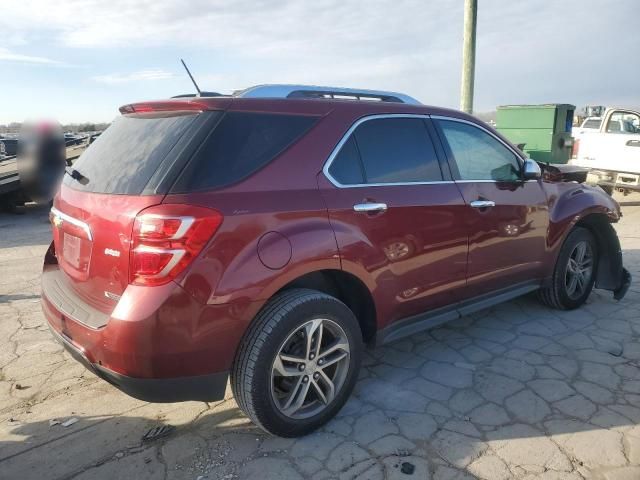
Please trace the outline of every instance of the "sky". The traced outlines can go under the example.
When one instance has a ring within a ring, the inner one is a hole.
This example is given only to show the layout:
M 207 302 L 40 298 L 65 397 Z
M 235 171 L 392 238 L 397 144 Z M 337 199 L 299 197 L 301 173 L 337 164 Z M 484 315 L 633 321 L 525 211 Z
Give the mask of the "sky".
M 184 58 L 202 89 L 225 93 L 262 83 L 292 83 L 392 90 L 407 93 L 426 104 L 459 108 L 463 18 L 463 0 L 250 0 L 1 0 L 0 21 L 0 123 L 52 117 L 64 123 L 112 121 L 122 104 L 192 92 L 193 88 L 178 59 Z M 478 0 L 477 54 L 474 111 L 487 112 L 502 104 L 557 103 L 640 106 L 640 2 L 636 0 L 526 0 Z

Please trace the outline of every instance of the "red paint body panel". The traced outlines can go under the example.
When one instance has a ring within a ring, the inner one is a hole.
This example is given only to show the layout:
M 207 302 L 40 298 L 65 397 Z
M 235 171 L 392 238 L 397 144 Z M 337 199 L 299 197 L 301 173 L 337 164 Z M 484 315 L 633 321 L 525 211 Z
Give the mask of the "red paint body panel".
M 61 227 L 53 227 L 53 236 L 60 266 L 70 278 L 72 286 L 79 296 L 96 308 L 109 314 L 115 306 L 115 302 L 104 295 L 106 291 L 117 296 L 121 295 L 127 287 L 128 283 L 130 240 L 135 216 L 146 207 L 160 203 L 163 196 L 138 196 L 97 194 L 77 191 L 62 184 L 59 193 L 54 200 L 54 207 L 65 214 L 86 224 L 91 232 L 92 240 L 81 229 L 69 222 L 63 221 Z M 65 238 L 68 242 L 70 235 L 79 239 L 80 261 L 76 263 L 70 251 L 68 260 L 65 255 Z M 118 253 L 118 257 L 105 254 L 105 248 Z
M 220 304 L 238 301 L 257 300 L 266 300 L 287 283 L 295 278 L 311 271 L 327 269 L 340 269 L 340 262 L 334 234 L 328 221 L 326 210 L 316 186 L 312 184 L 311 188 L 283 191 L 251 192 L 215 192 L 185 195 L 169 195 L 164 201 L 172 203 L 188 203 L 216 208 L 225 216 L 223 223 L 207 247 L 178 282 L 203 303 Z M 258 255 L 258 243 L 265 234 L 274 230 L 287 239 L 288 243 L 283 242 L 273 247 L 282 249 L 281 256 L 291 258 L 280 270 L 266 267 Z
M 201 375 L 229 370 L 238 343 L 251 320 L 263 302 L 240 302 L 218 305 L 203 305 L 172 281 L 167 285 L 152 287 L 129 286 L 111 317 L 106 327 L 97 330 L 91 329 L 58 311 L 44 293 L 43 298 L 43 309 L 51 327 L 65 335 L 76 346 L 82 349 L 90 362 L 98 364 L 118 373 L 137 378 L 169 378 Z M 45 270 L 58 268 L 58 265 L 46 265 Z
M 467 206 L 465 213 L 469 243 L 466 295 L 470 297 L 487 293 L 511 285 L 534 279 L 541 279 L 545 276 L 546 244 L 549 216 L 546 195 L 540 181 L 518 183 L 472 182 L 460 182 L 458 185 L 467 204 L 475 200 L 489 199 L 495 202 L 496 206 L 485 209 L 478 209 Z
M 551 274 L 560 245 L 574 223 L 590 213 L 606 214 L 613 222 L 619 218 L 619 206 L 600 190 L 573 183 L 543 181 L 514 184 L 446 182 L 434 184 L 352 188 L 336 188 L 322 173 L 323 165 L 348 128 L 361 116 L 388 113 L 443 115 L 480 123 L 464 113 L 431 107 L 375 102 L 201 98 L 196 101 L 211 109 L 312 115 L 320 118 L 310 131 L 261 169 L 234 185 L 206 192 L 132 196 L 85 193 L 63 186 L 54 203 L 55 209 L 87 225 L 94 237 L 91 241 L 71 221 L 54 228 L 54 247 L 47 256 L 43 273 L 60 273 L 72 296 L 109 316 L 105 326 L 92 329 L 55 306 L 48 292 L 43 291 L 43 309 L 51 328 L 65 335 L 90 361 L 120 374 L 138 378 L 175 378 L 229 371 L 237 348 L 252 319 L 269 298 L 289 283 L 311 272 L 341 270 L 355 276 L 369 290 L 375 307 L 375 323 L 378 330 L 407 317 L 444 306 L 526 280 L 543 280 Z M 142 209 L 163 203 L 205 206 L 221 212 L 224 221 L 197 257 L 176 279 L 162 286 L 128 285 L 129 252 L 134 218 Z M 385 213 L 373 215 L 353 212 L 353 205 L 366 201 L 385 202 L 389 207 Z M 470 202 L 483 197 L 495 201 L 497 207 L 483 212 L 469 207 Z M 76 237 L 77 250 L 64 243 L 65 234 Z M 105 253 L 105 248 L 119 252 L 119 257 Z
M 332 226 L 336 234 L 343 269 L 361 278 L 366 278 L 371 286 L 378 317 L 378 328 L 383 328 L 395 320 L 459 301 L 465 282 L 467 250 L 467 234 L 465 226 L 459 219 L 465 215 L 466 206 L 460 193 L 453 183 L 336 189 L 325 179 L 320 179 L 320 188 L 326 201 Z M 367 201 L 387 203 L 387 212 L 372 215 L 354 212 L 353 205 Z

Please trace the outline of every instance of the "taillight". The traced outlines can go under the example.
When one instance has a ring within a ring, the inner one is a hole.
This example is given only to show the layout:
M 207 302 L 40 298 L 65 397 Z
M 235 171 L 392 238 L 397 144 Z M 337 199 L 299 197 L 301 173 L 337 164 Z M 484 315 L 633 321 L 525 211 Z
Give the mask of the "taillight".
M 132 246 L 130 256 L 130 283 L 150 286 L 164 284 L 177 277 L 199 253 L 222 223 L 223 217 L 218 211 L 202 207 L 183 205 L 158 205 L 142 211 L 135 219 L 132 236 Z
M 574 142 L 572 148 L 572 158 L 577 160 L 578 156 L 580 140 L 578 139 L 574 139 Z

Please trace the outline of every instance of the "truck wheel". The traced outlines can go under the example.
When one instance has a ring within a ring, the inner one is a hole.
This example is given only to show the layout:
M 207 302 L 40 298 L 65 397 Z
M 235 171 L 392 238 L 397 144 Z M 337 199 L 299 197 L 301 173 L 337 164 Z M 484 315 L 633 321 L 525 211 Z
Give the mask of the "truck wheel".
M 578 226 L 570 232 L 561 249 L 554 270 L 551 285 L 540 290 L 540 297 L 543 303 L 556 309 L 567 310 L 578 308 L 585 302 L 592 290 L 595 282 L 598 257 L 597 242 L 589 230 Z
M 310 289 L 292 289 L 277 295 L 265 305 L 246 334 L 237 354 L 231 374 L 232 391 L 239 406 L 255 424 L 271 434 L 286 437 L 297 437 L 310 433 L 333 418 L 347 400 L 357 380 L 362 350 L 362 337 L 358 322 L 349 308 L 334 297 Z

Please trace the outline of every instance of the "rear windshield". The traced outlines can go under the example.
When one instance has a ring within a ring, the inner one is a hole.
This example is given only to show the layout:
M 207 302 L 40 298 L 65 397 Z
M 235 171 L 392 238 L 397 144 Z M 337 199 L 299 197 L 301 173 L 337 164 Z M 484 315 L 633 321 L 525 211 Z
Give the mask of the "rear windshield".
M 200 147 L 185 169 L 172 189 L 173 192 L 186 192 L 216 188 L 240 181 L 271 161 L 305 133 L 316 121 L 317 117 L 294 115 L 240 112 L 228 112 L 222 118 L 219 123 Z
M 172 148 L 192 124 L 198 115 L 194 113 L 150 118 L 125 116 L 117 117 L 105 132 L 97 138 L 74 164 L 72 168 L 76 170 L 84 177 L 78 181 L 65 174 L 63 182 L 74 189 L 99 193 L 140 195 L 147 184 Z
M 601 124 L 601 119 L 589 119 L 584 122 L 584 123 L 582 128 L 586 128 L 599 129 Z

